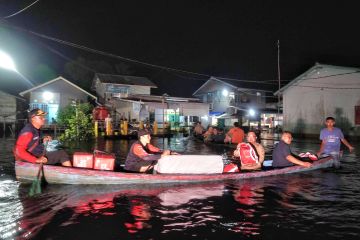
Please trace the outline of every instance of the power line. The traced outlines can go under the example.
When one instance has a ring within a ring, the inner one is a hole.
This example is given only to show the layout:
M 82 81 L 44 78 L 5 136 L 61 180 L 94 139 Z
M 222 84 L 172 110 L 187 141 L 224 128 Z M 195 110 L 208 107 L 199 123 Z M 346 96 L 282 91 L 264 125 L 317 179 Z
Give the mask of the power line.
M 137 64 L 168 71 L 169 72 L 176 72 L 186 74 L 194 75 L 207 78 L 214 77 L 218 79 L 232 81 L 241 82 L 256 83 L 272 85 L 279 85 L 276 83 L 268 83 L 271 82 L 276 82 L 279 80 L 266 80 L 262 81 L 250 80 L 245 80 L 233 78 L 216 76 L 200 73 L 179 69 L 149 63 L 129 58 L 124 57 L 103 51 L 91 48 L 81 45 L 63 40 L 25 29 L 15 26 L 4 20 L 0 19 L 0 23 L 4 23 L 8 26 L 17 30 L 34 35 L 38 37 L 57 42 L 58 43 L 76 48 L 93 53 L 103 55 L 109 57 L 120 59 L 124 61 L 131 62 Z M 329 75 L 313 78 L 302 78 L 302 80 L 313 79 L 325 78 L 335 76 L 348 75 L 360 72 L 360 70 L 356 71 Z M 39 1 L 37 0 L 27 7 L 27 8 Z M 289 82 L 292 80 L 281 80 L 284 81 Z M 196 79 L 195 77 L 191 79 Z
M 204 77 L 209 78 L 213 76 L 211 75 L 179 69 L 148 63 L 128 58 L 117 55 L 103 51 L 91 48 L 81 45 L 63 40 L 52 37 L 32 31 L 21 28 L 13 25 L 6 22 L 6 25 L 13 28 L 23 32 L 29 33 L 38 37 L 57 42 L 58 43 L 76 48 L 93 53 L 94 53 L 123 60 L 124 61 L 130 62 L 154 68 L 162 69 L 163 70 L 176 72 Z M 266 84 L 271 85 L 275 84 L 262 81 L 250 80 L 244 80 L 233 78 L 214 76 L 213 77 L 224 80 L 243 82 L 256 83 Z M 272 81 L 274 80 L 269 80 Z
M 1 18 L 6 19 L 7 19 L 15 16 L 26 10 L 37 3 L 38 2 L 41 0 L 37 0 L 35 1 L 29 5 L 22 9 L 10 15 L 3 17 Z

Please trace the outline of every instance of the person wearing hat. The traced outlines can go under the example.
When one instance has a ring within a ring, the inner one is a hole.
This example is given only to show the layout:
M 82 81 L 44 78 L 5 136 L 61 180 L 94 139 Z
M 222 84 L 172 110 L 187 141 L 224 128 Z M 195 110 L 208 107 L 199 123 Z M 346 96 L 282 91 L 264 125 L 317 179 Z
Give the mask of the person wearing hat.
M 125 163 L 125 170 L 132 172 L 151 173 L 153 170 L 153 168 L 157 161 L 159 159 L 163 156 L 171 154 L 170 150 L 163 150 L 163 151 L 156 147 L 150 144 L 151 137 L 149 132 L 143 129 L 138 131 L 138 141 L 134 142 L 131 147 L 127 156 Z
M 33 163 L 41 163 L 53 165 L 58 164 L 65 166 L 71 167 L 72 165 L 68 155 L 64 150 L 59 150 L 50 152 L 46 152 L 44 148 L 45 148 L 44 143 L 53 139 L 49 136 L 42 137 L 40 129 L 45 123 L 45 115 L 48 114 L 37 107 L 29 112 L 29 123 L 25 125 L 23 129 L 21 130 L 13 151 L 16 160 L 27 161 Z

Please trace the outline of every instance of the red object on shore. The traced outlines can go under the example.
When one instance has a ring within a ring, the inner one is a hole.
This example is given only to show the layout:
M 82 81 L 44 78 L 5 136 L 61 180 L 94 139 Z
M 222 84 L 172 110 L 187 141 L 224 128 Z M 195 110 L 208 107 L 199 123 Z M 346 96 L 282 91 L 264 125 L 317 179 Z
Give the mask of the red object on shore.
M 104 119 L 108 116 L 109 112 L 108 109 L 104 106 L 98 106 L 94 108 L 92 113 L 93 115 L 93 120 L 106 120 Z
M 95 152 L 94 155 L 94 169 L 101 170 L 108 170 L 112 171 L 114 170 L 115 160 L 115 156 L 112 154 L 101 153 Z
M 93 168 L 94 157 L 92 153 L 82 152 L 75 152 L 73 155 L 73 165 L 74 167 L 85 168 Z

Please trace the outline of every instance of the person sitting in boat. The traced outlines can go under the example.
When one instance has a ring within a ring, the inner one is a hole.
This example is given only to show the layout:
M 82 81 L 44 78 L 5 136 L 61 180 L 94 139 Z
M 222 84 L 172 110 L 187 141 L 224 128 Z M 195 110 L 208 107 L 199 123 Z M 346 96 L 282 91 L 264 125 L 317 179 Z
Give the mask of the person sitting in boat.
M 24 126 L 20 133 L 13 150 L 15 160 L 19 160 L 26 161 L 33 163 L 40 163 L 53 165 L 60 164 L 64 166 L 71 167 L 72 165 L 69 157 L 67 153 L 63 150 L 59 150 L 48 152 L 45 151 L 43 143 L 47 142 L 52 140 L 51 136 L 46 136 L 42 139 L 40 129 L 45 123 L 45 117 L 47 113 L 38 108 L 35 108 L 29 112 L 29 123 Z
M 236 157 L 240 157 L 241 166 L 241 170 L 260 170 L 265 157 L 265 152 L 264 148 L 261 144 L 257 142 L 257 137 L 255 132 L 253 131 L 249 131 L 247 135 L 247 143 L 238 143 L 237 148 L 234 152 L 234 156 Z
M 243 142 L 244 138 L 244 131 L 239 127 L 239 123 L 237 122 L 235 122 L 232 128 L 226 133 L 226 138 L 225 136 L 224 142 L 227 143 L 237 144 Z
M 203 138 L 205 142 L 207 142 L 211 141 L 211 137 L 213 133 L 214 128 L 211 126 L 209 126 L 207 131 L 203 134 Z
M 194 128 L 194 135 L 197 136 L 201 136 L 204 132 L 204 128 L 201 124 L 201 122 L 197 122 Z
M 213 134 L 211 136 L 211 141 L 215 143 L 224 143 L 225 135 L 222 129 L 218 128 L 219 127 L 214 127 L 213 130 Z
M 153 171 L 153 167 L 162 156 L 169 155 L 171 154 L 170 150 L 163 150 L 163 151 L 156 147 L 150 144 L 151 137 L 149 132 L 143 129 L 138 131 L 138 141 L 134 142 L 131 147 L 127 156 L 124 169 L 131 172 L 150 173 Z M 172 153 L 175 154 L 177 153 Z
M 281 140 L 275 147 L 272 155 L 273 159 L 272 166 L 276 168 L 286 167 L 290 166 L 299 165 L 305 167 L 311 167 L 312 164 L 309 162 L 305 162 L 300 160 L 293 156 L 291 152 L 290 145 L 292 141 L 292 133 L 288 131 L 284 131 L 281 136 Z

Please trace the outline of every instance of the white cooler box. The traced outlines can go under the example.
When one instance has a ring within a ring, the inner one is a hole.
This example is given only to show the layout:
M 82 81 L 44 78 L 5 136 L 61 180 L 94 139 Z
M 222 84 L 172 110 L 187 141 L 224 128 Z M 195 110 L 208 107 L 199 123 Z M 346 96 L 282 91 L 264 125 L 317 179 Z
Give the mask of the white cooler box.
M 164 173 L 185 174 L 206 174 L 223 173 L 223 161 L 221 155 L 169 155 L 160 158 L 154 168 L 157 173 Z

